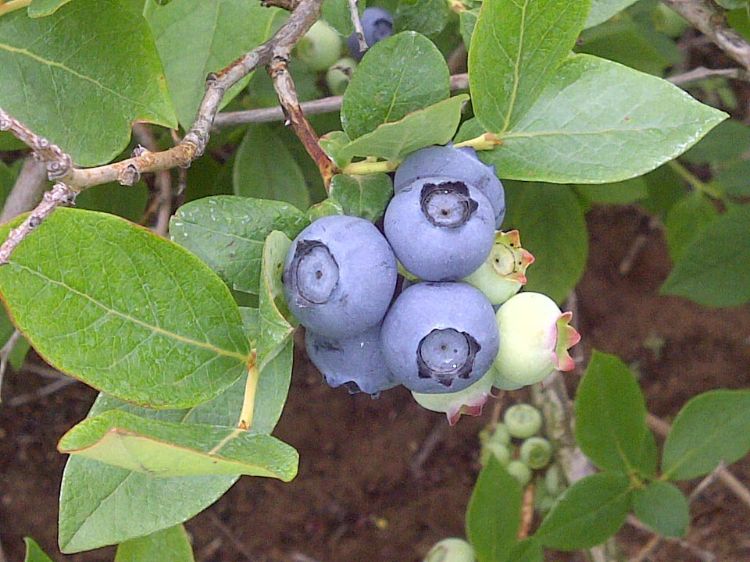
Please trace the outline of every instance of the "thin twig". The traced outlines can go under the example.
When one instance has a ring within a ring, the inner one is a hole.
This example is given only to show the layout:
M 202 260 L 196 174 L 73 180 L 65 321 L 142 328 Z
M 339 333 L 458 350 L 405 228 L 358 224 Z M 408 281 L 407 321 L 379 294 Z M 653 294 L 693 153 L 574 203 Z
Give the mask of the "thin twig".
M 207 513 L 211 521 L 224 536 L 229 539 L 229 540 L 239 552 L 245 556 L 248 561 L 252 561 L 253 556 L 247 546 L 238 539 L 235 535 L 221 520 L 214 512 L 209 510 Z
M 69 155 L 47 140 L 35 134 L 0 108 L 0 131 L 8 131 L 31 147 L 41 160 L 47 162 L 48 177 L 57 182 L 51 191 L 46 193 L 43 200 L 20 227 L 12 232 L 0 248 L 0 264 L 7 263 L 14 248 L 58 206 L 73 203 L 76 194 L 86 188 L 115 181 L 125 185 L 133 185 L 143 173 L 188 166 L 195 159 L 202 155 L 207 145 L 213 121 L 227 90 L 258 67 L 279 63 L 279 57 L 286 58 L 294 45 L 309 29 L 319 17 L 322 0 L 300 0 L 287 20 L 269 40 L 238 59 L 217 73 L 210 74 L 206 81 L 206 90 L 193 125 L 179 144 L 165 151 L 155 152 L 140 150 L 130 159 L 93 168 L 79 168 L 74 166 Z M 297 100 L 290 78 L 281 88 L 288 97 L 280 100 L 282 107 Z M 299 124 L 305 116 L 294 115 Z M 301 113 L 298 102 L 292 110 Z
M 669 543 L 676 544 L 687 550 L 703 562 L 715 562 L 717 559 L 715 554 L 707 550 L 702 549 L 686 540 L 674 537 L 659 537 L 664 541 Z M 631 514 L 627 518 L 627 523 L 631 526 L 639 530 L 652 534 L 652 530 Z M 631 562 L 634 562 L 649 543 L 646 544 Z M 653 536 L 649 542 L 653 542 L 657 537 Z M 647 556 L 654 551 L 646 553 Z
M 15 329 L 11 335 L 0 350 L 0 391 L 2 390 L 3 380 L 12 351 L 18 341 L 21 337 L 21 332 Z M 1 391 L 0 393 L 0 402 L 2 402 Z
M 365 53 L 368 48 L 365 38 L 364 32 L 359 15 L 358 0 L 348 0 L 348 2 L 352 24 L 354 28 L 354 32 L 358 43 L 360 53 Z
M 264 123 L 284 120 L 286 116 L 280 106 L 273 107 L 220 113 L 216 116 L 213 126 L 217 129 L 253 123 Z M 301 110 L 307 115 L 336 112 L 341 109 L 343 96 L 332 96 L 300 103 Z M 468 74 L 458 74 L 451 77 L 451 90 L 463 90 L 468 88 Z
M 745 81 L 750 81 L 750 73 L 748 70 L 737 68 L 712 69 L 700 66 L 686 72 L 669 77 L 666 79 L 676 85 L 681 85 L 714 77 L 721 77 Z
M 535 498 L 535 488 L 533 483 L 529 483 L 525 488 L 523 496 L 521 514 L 521 521 L 517 535 L 518 540 L 522 540 L 528 537 L 533 523 Z
M 662 0 L 663 3 L 678 13 L 692 25 L 708 37 L 731 58 L 738 62 L 745 68 L 750 70 L 750 44 L 742 36 L 727 25 L 725 11 L 709 0 Z
M 436 448 L 442 441 L 445 437 L 446 429 L 446 424 L 442 418 L 432 429 L 423 442 L 420 448 L 413 458 L 410 464 L 410 471 L 412 478 L 416 480 L 422 477 L 424 472 L 423 467 Z
M 750 509 L 750 490 L 740 481 L 726 467 L 720 466 L 716 470 L 716 474 L 719 480 L 739 499 Z M 666 437 L 671 429 L 670 424 L 650 413 L 647 416 L 647 422 L 650 428 L 662 437 Z
M 289 55 L 289 47 L 279 46 L 274 52 L 273 60 L 268 66 L 268 72 L 271 78 L 280 103 L 286 117 L 286 121 L 292 128 L 310 156 L 316 164 L 327 188 L 337 169 L 333 162 L 320 145 L 318 136 L 303 112 L 299 103 L 294 82 L 288 69 Z
M 65 377 L 47 384 L 32 392 L 21 394 L 9 399 L 7 403 L 9 407 L 17 407 L 42 398 L 52 394 L 72 384 L 77 382 L 76 379 Z
M 17 216 L 32 209 L 39 203 L 47 183 L 47 173 L 45 164 L 30 154 L 25 160 L 20 172 L 6 200 L 0 215 L 0 222 L 4 223 Z
M 631 271 L 636 260 L 647 243 L 651 234 L 659 228 L 660 222 L 657 217 L 649 216 L 643 218 L 643 224 L 639 232 L 633 240 L 625 256 L 620 263 L 618 270 L 621 276 L 628 275 Z
M 152 204 L 157 215 L 156 223 L 153 230 L 162 237 L 166 237 L 168 230 L 169 222 L 172 212 L 172 178 L 170 170 L 166 170 L 155 171 L 155 176 L 154 183 L 157 189 Z M 155 152 L 159 149 L 157 141 L 151 129 L 146 124 L 136 124 L 133 128 L 133 133 L 139 143 L 151 152 Z M 148 208 L 145 219 L 148 220 L 148 215 L 151 215 L 152 209 Z

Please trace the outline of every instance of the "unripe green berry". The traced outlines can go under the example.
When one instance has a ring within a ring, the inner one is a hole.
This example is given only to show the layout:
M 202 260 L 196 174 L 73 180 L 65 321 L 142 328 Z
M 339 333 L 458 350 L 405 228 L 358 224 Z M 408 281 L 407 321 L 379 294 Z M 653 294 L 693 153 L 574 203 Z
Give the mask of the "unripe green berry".
M 492 435 L 491 440 L 505 445 L 509 445 L 511 441 L 511 436 L 506 425 L 502 423 L 498 423 L 495 427 L 495 429 Z
M 544 482 L 546 490 L 551 496 L 556 497 L 560 495 L 564 491 L 565 487 L 563 477 L 560 468 L 556 463 L 547 468 L 544 478 Z
M 511 436 L 520 439 L 525 439 L 538 433 L 542 426 L 542 417 L 539 411 L 529 404 L 519 404 L 509 407 L 504 414 L 504 422 Z
M 346 57 L 339 60 L 327 70 L 326 77 L 326 82 L 328 87 L 332 94 L 337 95 L 342 95 L 346 89 L 350 81 L 357 64 L 355 60 L 349 57 Z
M 455 538 L 449 538 L 442 540 L 434 545 L 425 558 L 423 562 L 475 562 L 475 555 L 473 547 L 466 540 Z
M 530 437 L 523 442 L 520 449 L 520 457 L 523 462 L 532 469 L 541 469 L 548 465 L 552 456 L 552 447 L 550 443 L 547 439 L 540 437 Z
M 507 472 L 516 479 L 522 487 L 526 486 L 530 482 L 532 475 L 530 468 L 522 462 L 517 460 L 513 460 L 506 467 Z
M 326 70 L 338 60 L 340 56 L 342 47 L 341 37 L 332 27 L 323 20 L 318 20 L 300 40 L 297 46 L 296 50 L 298 58 L 306 64 L 312 69 L 318 71 Z
M 502 466 L 507 466 L 511 459 L 511 454 L 509 448 L 505 445 L 495 441 L 489 441 L 482 449 L 480 460 L 482 466 L 485 466 L 489 460 L 490 456 L 494 456 Z

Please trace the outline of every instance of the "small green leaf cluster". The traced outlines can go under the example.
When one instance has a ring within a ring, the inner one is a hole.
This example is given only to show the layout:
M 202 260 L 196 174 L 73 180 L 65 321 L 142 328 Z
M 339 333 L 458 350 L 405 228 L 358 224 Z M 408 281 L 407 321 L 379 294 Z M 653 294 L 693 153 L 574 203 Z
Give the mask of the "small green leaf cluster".
M 750 391 L 711 390 L 690 400 L 678 414 L 663 446 L 660 463 L 655 437 L 647 426 L 644 398 L 632 373 L 618 358 L 595 351 L 579 387 L 575 405 L 577 443 L 601 472 L 585 477 L 566 488 L 558 466 L 553 464 L 535 484 L 537 510 L 546 514 L 536 531 L 521 543 L 535 554 L 528 560 L 542 560 L 542 549 L 575 550 L 593 547 L 617 533 L 630 511 L 655 532 L 668 537 L 684 536 L 690 521 L 688 500 L 674 482 L 705 475 L 746 455 L 750 450 Z M 520 487 L 494 455 L 490 456 L 477 481 L 467 514 L 468 534 L 480 560 L 508 560 L 506 553 L 520 547 L 514 535 L 504 537 L 490 534 L 489 528 L 499 529 L 500 523 L 517 530 L 520 521 Z M 486 434 L 485 440 L 508 441 L 507 428 L 503 428 L 495 435 Z

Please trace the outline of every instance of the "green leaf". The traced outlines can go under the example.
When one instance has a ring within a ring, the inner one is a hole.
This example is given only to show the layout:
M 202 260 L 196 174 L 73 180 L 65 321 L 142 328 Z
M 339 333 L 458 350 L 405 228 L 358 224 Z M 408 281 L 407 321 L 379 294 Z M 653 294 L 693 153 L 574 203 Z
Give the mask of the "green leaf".
M 59 543 L 61 551 L 69 553 L 92 549 L 146 535 L 183 522 L 213 503 L 233 485 L 239 476 L 209 476 L 166 478 L 154 478 L 147 474 L 126 470 L 77 456 L 70 456 L 63 474 L 60 496 L 59 529 Z M 190 410 L 151 410 L 129 404 L 101 394 L 90 411 L 89 416 L 116 409 L 144 417 L 175 422 L 232 426 L 237 423 L 243 399 L 245 381 L 244 377 L 217 397 Z M 138 513 L 138 517 L 132 517 L 132 513 Z
M 462 94 L 434 104 L 424 109 L 412 112 L 396 122 L 381 124 L 373 131 L 335 148 L 337 161 L 350 162 L 354 156 L 373 156 L 391 160 L 398 160 L 410 153 L 427 146 L 438 144 L 445 144 L 450 141 L 456 132 L 460 121 L 462 105 L 469 99 L 468 95 Z
M 388 175 L 379 173 L 366 175 L 349 175 L 339 174 L 333 177 L 330 188 L 330 198 L 341 205 L 344 214 L 362 217 L 374 223 L 382 217 L 393 194 L 393 186 L 392 181 Z
M 291 380 L 294 343 L 290 336 L 270 359 L 266 360 L 260 369 L 258 387 L 256 391 L 255 406 L 252 427 L 253 432 L 270 433 L 276 425 L 281 415 L 287 398 Z
M 188 407 L 214 397 L 244 374 L 250 354 L 238 310 L 226 286 L 200 260 L 182 248 L 118 217 L 88 211 L 60 208 L 16 248 L 8 264 L 0 268 L 0 293 L 15 323 L 41 355 L 56 368 L 119 398 L 160 408 Z M 9 225 L 0 230 L 3 239 L 7 236 Z
M 44 17 L 51 15 L 64 5 L 72 0 L 32 0 L 32 1 L 28 8 L 28 15 L 32 18 Z
M 377 43 L 366 53 L 345 92 L 341 112 L 342 127 L 351 140 L 374 130 L 383 123 L 397 121 L 413 111 L 425 108 L 449 97 L 449 70 L 442 54 L 429 39 L 415 32 L 402 32 Z
M 731 196 L 738 197 L 745 197 L 750 196 L 750 160 L 742 160 L 731 164 L 719 171 L 714 178 L 715 183 L 719 184 L 722 190 Z
M 671 483 L 659 481 L 653 481 L 644 488 L 635 491 L 633 495 L 633 509 L 636 517 L 661 535 L 669 537 L 680 537 L 685 535 L 690 521 L 689 503 L 681 491 Z
M 736 120 L 726 120 L 717 126 L 692 148 L 683 155 L 684 160 L 694 164 L 699 164 L 723 162 L 738 159 L 750 149 L 750 127 Z
M 24 562 L 53 562 L 35 541 L 29 537 L 25 537 L 24 540 L 26 547 L 26 552 Z
M 491 457 L 489 461 L 480 473 L 470 499 L 466 515 L 467 535 L 474 548 L 479 562 L 485 562 L 506 560 L 507 553 L 516 544 L 516 535 L 520 525 L 522 490 L 520 485 L 495 458 Z
M 628 478 L 624 475 L 605 472 L 586 477 L 566 490 L 544 520 L 532 538 L 547 547 L 566 551 L 587 548 L 597 545 L 616 533 L 625 521 L 630 504 L 631 493 Z
M 488 132 L 501 133 L 511 130 L 531 108 L 555 73 L 558 66 L 568 56 L 585 21 L 591 0 L 571 0 L 564 2 L 556 0 L 485 0 L 475 27 L 468 58 L 470 86 L 473 106 L 477 119 Z
M 480 10 L 478 7 L 473 9 L 460 12 L 460 31 L 464 44 L 468 50 L 471 44 L 471 39 L 479 16 Z
M 597 184 L 579 185 L 575 187 L 576 192 L 590 202 L 600 204 L 629 204 L 648 197 L 648 188 L 644 179 L 639 177 L 620 182 L 605 184 Z
M 591 8 L 584 27 L 592 27 L 600 24 L 606 21 L 619 12 L 638 1 L 636 0 L 591 0 Z
M 681 257 L 662 287 L 661 293 L 685 297 L 705 306 L 722 307 L 740 305 L 750 300 L 750 204 L 733 208 L 705 227 L 699 234 L 696 239 L 682 250 Z
M 662 76 L 668 67 L 673 66 L 680 62 L 683 55 L 674 42 L 656 31 L 652 18 L 640 19 L 624 14 L 614 20 L 603 25 L 584 31 L 577 43 L 576 51 L 593 55 L 608 59 L 647 73 Z
M 301 209 L 306 209 L 310 203 L 310 197 L 302 170 L 275 131 L 268 125 L 250 126 L 237 151 L 233 169 L 234 194 L 248 197 L 286 201 Z
M 532 538 L 517 543 L 510 551 L 507 557 L 508 562 L 544 562 L 544 553 L 542 545 Z
M 305 215 L 295 207 L 283 202 L 232 196 L 216 196 L 197 200 L 181 206 L 170 221 L 170 235 L 172 239 L 198 256 L 233 289 L 254 294 L 258 294 L 262 250 L 265 239 L 272 230 L 280 230 L 293 239 L 308 223 Z
M 646 409 L 644 397 L 636 380 L 626 365 L 615 356 L 594 351 L 586 372 L 579 385 L 575 403 L 576 421 L 576 439 L 583 452 L 600 468 L 617 471 L 638 471 L 646 475 L 653 475 L 656 467 L 656 453 L 653 436 L 646 424 Z
M 709 199 L 700 192 L 695 191 L 689 194 L 673 206 L 668 213 L 665 224 L 666 228 L 666 235 L 670 256 L 674 262 L 678 262 L 687 246 L 692 242 L 697 239 L 704 227 L 714 221 L 719 215 L 715 207 Z
M 340 203 L 329 198 L 327 198 L 315 205 L 314 205 L 307 210 L 306 215 L 311 222 L 325 216 L 345 214 L 344 213 Z
M 704 393 L 693 398 L 684 406 L 675 419 L 664 446 L 662 467 L 665 477 L 675 480 L 691 479 L 711 472 L 721 462 L 730 464 L 745 456 L 750 449 L 750 390 L 716 390 Z
M 193 551 L 187 533 L 182 525 L 178 525 L 151 534 L 146 536 L 124 542 L 118 546 L 114 562 L 164 562 L 167 553 L 169 562 L 194 562 Z
M 263 249 L 261 270 L 259 302 L 260 334 L 257 345 L 257 364 L 262 376 L 268 362 L 290 341 L 294 329 L 289 320 L 290 314 L 287 308 L 283 290 L 282 277 L 285 259 L 292 242 L 284 233 L 277 231 L 273 231 L 267 236 Z
M 147 473 L 154 477 L 173 477 L 240 474 L 276 478 L 289 482 L 296 474 L 298 455 L 292 447 L 268 435 L 251 433 L 240 429 L 198 424 L 185 424 L 144 418 L 125 412 L 112 410 L 95 417 L 89 417 L 68 431 L 58 443 L 58 450 L 65 454 L 78 455 L 128 470 Z
M 183 0 L 160 5 L 153 0 L 149 0 L 145 13 L 156 41 L 156 45 L 165 68 L 167 81 L 180 123 L 185 129 L 192 124 L 205 90 L 205 79 L 209 73 L 219 71 L 240 56 L 267 40 L 281 22 L 284 13 L 280 9 L 264 7 L 258 2 L 249 2 L 245 0 Z M 228 91 L 222 101 L 221 108 L 231 101 L 249 82 L 249 75 Z
M 78 165 L 90 166 L 110 161 L 127 146 L 133 121 L 146 121 L 170 127 L 177 125 L 167 90 L 163 72 L 149 28 L 142 18 L 115 0 L 78 0 L 63 7 L 48 18 L 30 19 L 22 10 L 0 17 L 0 66 L 3 70 L 3 79 L 0 83 L 0 106 L 33 130 L 68 151 Z
M 667 214 L 674 205 L 683 199 L 685 192 L 684 180 L 677 174 L 671 165 L 666 164 L 643 176 L 648 192 L 648 197 L 640 202 L 647 212 L 660 216 L 664 221 Z
M 449 20 L 450 14 L 449 6 L 447 0 L 399 0 L 397 9 L 394 17 L 397 30 L 411 30 L 429 36 L 433 36 L 439 34 L 446 26 Z
M 94 189 L 87 189 L 76 196 L 76 208 L 85 209 L 115 214 L 134 222 L 138 222 L 144 214 L 147 207 L 149 197 L 148 188 L 145 182 L 141 181 L 130 187 L 125 187 L 116 183 L 111 183 L 95 187 Z
M 575 194 L 569 186 L 535 184 L 531 183 L 505 182 L 506 200 L 508 212 L 503 226 L 505 230 L 516 227 L 520 232 L 523 246 L 537 258 L 529 271 L 527 290 L 545 293 L 558 302 L 564 300 L 583 274 L 588 252 L 588 237 L 583 210 Z
M 500 135 L 502 144 L 493 150 L 479 152 L 483 161 L 495 165 L 499 175 L 504 178 L 562 183 L 603 183 L 620 181 L 640 175 L 679 155 L 725 118 L 726 114 L 697 102 L 682 90 L 659 78 L 638 72 L 618 64 L 588 55 L 574 55 L 564 62 L 540 97 L 524 117 L 510 130 Z M 459 132 L 458 141 L 478 136 L 484 131 L 476 120 L 470 120 Z
M 354 32 L 353 26 L 351 20 L 351 14 L 348 0 L 324 0 L 322 6 L 322 17 L 326 22 L 337 30 L 342 36 L 348 36 Z M 361 16 L 366 6 L 366 1 L 360 0 L 357 3 L 358 10 Z

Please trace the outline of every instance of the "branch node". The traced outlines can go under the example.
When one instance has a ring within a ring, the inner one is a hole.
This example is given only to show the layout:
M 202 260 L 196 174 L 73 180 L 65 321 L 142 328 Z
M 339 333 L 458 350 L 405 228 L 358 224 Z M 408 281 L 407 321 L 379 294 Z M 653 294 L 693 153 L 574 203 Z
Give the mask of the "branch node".
M 142 156 L 148 152 L 147 148 L 139 144 L 133 149 L 132 153 L 132 157 L 135 158 Z
M 137 166 L 133 163 L 129 163 L 126 167 L 121 170 L 118 176 L 118 183 L 124 186 L 131 186 L 135 184 L 140 178 L 141 174 Z

